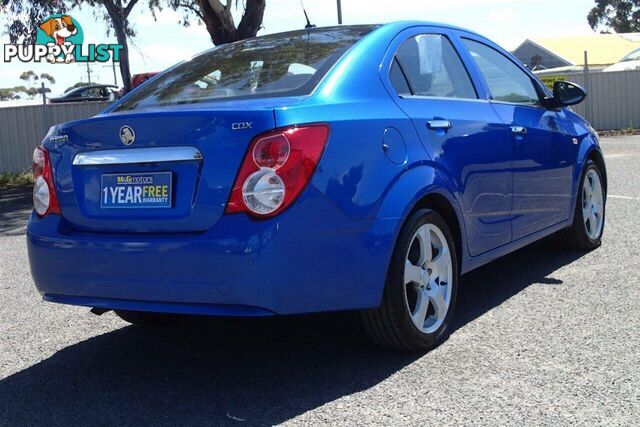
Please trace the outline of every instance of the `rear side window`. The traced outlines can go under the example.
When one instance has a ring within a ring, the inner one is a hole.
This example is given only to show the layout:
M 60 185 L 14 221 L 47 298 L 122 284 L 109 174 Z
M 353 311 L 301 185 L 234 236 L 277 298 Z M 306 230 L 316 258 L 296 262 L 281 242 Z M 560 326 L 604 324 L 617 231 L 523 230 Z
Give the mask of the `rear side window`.
M 463 39 L 464 42 L 485 78 L 493 99 L 499 101 L 512 103 L 529 104 L 539 104 L 539 97 L 532 80 L 526 73 L 505 56 L 496 50 L 481 43 L 468 39 Z
M 409 96 L 412 94 L 411 89 L 408 84 L 407 80 L 400 66 L 397 58 L 395 57 L 391 67 L 390 74 L 390 79 L 392 84 L 396 90 L 399 95 L 404 96 Z
M 292 96 L 309 94 L 334 63 L 354 44 L 377 27 L 369 25 L 304 30 L 259 37 L 221 46 L 197 56 L 179 65 L 148 83 L 118 106 L 116 111 L 243 98 L 252 98 L 272 96 Z
M 449 40 L 444 36 L 437 34 L 424 34 L 412 38 L 406 41 L 398 50 L 390 72 L 390 79 L 399 95 L 407 95 L 407 90 L 411 95 L 436 97 L 467 98 L 477 99 L 477 95 L 469 76 L 460 58 Z

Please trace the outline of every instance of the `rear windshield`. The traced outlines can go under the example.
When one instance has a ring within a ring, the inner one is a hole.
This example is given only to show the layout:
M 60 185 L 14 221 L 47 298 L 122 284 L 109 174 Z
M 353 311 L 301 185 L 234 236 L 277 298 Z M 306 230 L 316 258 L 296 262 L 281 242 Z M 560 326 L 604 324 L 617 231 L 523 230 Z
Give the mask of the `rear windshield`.
M 117 111 L 222 100 L 274 96 L 292 96 L 309 94 L 334 63 L 353 45 L 376 27 L 367 25 L 304 30 L 259 37 L 221 46 L 199 55 L 177 66 L 148 83 L 116 108 Z

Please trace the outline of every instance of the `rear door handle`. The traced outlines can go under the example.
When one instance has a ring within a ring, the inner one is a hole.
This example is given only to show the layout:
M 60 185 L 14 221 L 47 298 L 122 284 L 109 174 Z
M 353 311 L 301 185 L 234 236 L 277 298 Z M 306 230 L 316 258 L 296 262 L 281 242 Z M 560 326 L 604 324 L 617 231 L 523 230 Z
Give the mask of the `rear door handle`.
M 435 130 L 444 130 L 452 128 L 452 125 L 450 121 L 442 119 L 436 119 L 432 120 L 428 120 L 427 125 L 428 129 Z
M 511 126 L 511 130 L 513 134 L 518 135 L 526 135 L 527 133 L 527 128 L 522 126 Z

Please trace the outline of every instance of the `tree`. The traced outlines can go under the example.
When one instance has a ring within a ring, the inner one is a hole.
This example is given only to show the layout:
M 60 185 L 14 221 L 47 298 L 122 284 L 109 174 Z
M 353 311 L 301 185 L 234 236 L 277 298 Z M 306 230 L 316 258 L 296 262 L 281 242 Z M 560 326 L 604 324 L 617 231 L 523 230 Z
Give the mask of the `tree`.
M 204 22 L 212 41 L 215 45 L 219 45 L 244 39 L 254 37 L 261 28 L 266 4 L 266 0 L 247 0 L 243 4 L 244 10 L 240 22 L 236 27 L 231 11 L 233 0 L 227 0 L 225 5 L 219 0 L 177 0 L 178 6 L 194 14 Z M 236 0 L 236 8 L 239 1 Z M 197 7 L 193 4 L 197 2 Z
M 107 34 L 112 27 L 117 40 L 123 47 L 120 51 L 120 60 L 119 65 L 123 83 L 126 92 L 131 90 L 131 81 L 128 52 L 128 38 L 134 36 L 135 32 L 128 19 L 131 12 L 139 0 L 129 0 L 126 4 L 121 0 L 60 0 L 56 1 L 46 0 L 0 0 L 0 12 L 15 17 L 9 24 L 8 32 L 11 43 L 34 43 L 39 23 L 54 13 L 64 13 L 75 7 L 94 7 L 96 16 L 103 19 L 107 25 Z M 149 0 L 148 5 L 152 12 L 159 9 L 163 0 Z M 166 0 L 169 5 L 174 0 Z
M 125 5 L 125 0 L 0 0 L 0 12 L 13 18 L 9 22 L 8 32 L 11 43 L 34 43 L 38 24 L 53 13 L 64 13 L 75 7 L 94 7 L 96 16 L 103 19 L 107 25 L 107 34 L 113 28 L 117 40 L 122 46 L 119 65 L 125 93 L 131 91 L 131 78 L 128 51 L 128 39 L 135 36 L 135 31 L 129 20 L 130 13 L 140 0 L 129 0 Z M 236 28 L 231 11 L 233 0 L 226 0 L 225 5 L 219 0 L 148 0 L 147 5 L 154 18 L 157 11 L 167 7 L 185 12 L 183 24 L 188 26 L 193 15 L 204 22 L 214 44 L 222 44 L 255 36 L 262 24 L 266 0 L 247 0 L 242 3 L 244 11 L 240 22 Z
M 30 70 L 28 71 L 22 72 L 19 77 L 22 80 L 28 83 L 32 83 L 31 82 L 39 79 L 38 75 L 34 72 L 34 71 Z
M 240 22 L 236 27 L 232 12 L 233 0 L 228 0 L 224 3 L 220 0 L 168 0 L 168 6 L 175 10 L 180 10 L 184 12 L 182 24 L 186 26 L 191 25 L 191 20 L 194 16 L 204 23 L 214 45 L 219 45 L 254 37 L 261 28 L 267 0 L 246 0 L 242 2 L 243 12 Z M 157 10 L 161 10 L 160 0 L 150 0 L 158 5 Z M 235 0 L 235 7 L 238 8 L 240 2 Z
M 27 87 L 23 85 L 19 86 L 12 88 L 13 91 L 16 96 L 20 93 L 24 93 L 27 97 L 31 98 L 38 94 L 38 92 L 36 88 L 31 87 Z
M 20 93 L 24 94 L 28 97 L 31 98 L 38 94 L 51 92 L 50 88 L 39 88 L 27 87 L 23 85 L 10 88 L 4 88 L 0 89 L 0 101 L 11 100 L 16 100 L 21 99 Z
M 102 3 L 112 24 L 118 43 L 123 46 L 120 55 L 119 65 L 125 93 L 128 93 L 131 89 L 131 77 L 128 52 L 128 42 L 127 38 L 136 35 L 128 20 L 129 15 L 139 0 L 130 0 L 126 6 L 121 0 L 87 0 L 93 6 Z M 83 0 L 71 0 L 80 4 Z
M 640 0 L 596 0 L 596 5 L 590 12 L 587 17 L 589 24 L 593 29 L 602 28 L 606 30 L 612 30 L 617 33 L 640 32 Z
M 55 84 L 55 78 L 47 73 L 42 73 L 39 75 L 32 71 L 31 69 L 20 74 L 19 78 L 25 82 L 27 86 L 18 86 L 13 88 L 14 93 L 22 92 L 28 96 L 31 97 L 41 92 L 41 88 L 35 87 L 37 81 L 42 80 L 48 80 L 51 84 Z M 50 92 L 49 88 L 44 90 L 47 92 Z
M 16 92 L 15 88 L 0 88 L 0 101 L 15 100 L 20 99 L 20 96 L 16 94 Z
M 54 77 L 51 75 L 47 73 L 42 73 L 41 75 L 40 73 L 40 78 L 43 79 L 48 80 L 51 84 L 55 84 L 56 81 Z
M 41 79 L 49 81 L 51 84 L 55 84 L 55 78 L 48 73 L 42 73 L 38 76 L 34 71 L 30 70 L 21 73 L 19 77 L 22 80 L 26 82 L 31 86 L 37 81 Z

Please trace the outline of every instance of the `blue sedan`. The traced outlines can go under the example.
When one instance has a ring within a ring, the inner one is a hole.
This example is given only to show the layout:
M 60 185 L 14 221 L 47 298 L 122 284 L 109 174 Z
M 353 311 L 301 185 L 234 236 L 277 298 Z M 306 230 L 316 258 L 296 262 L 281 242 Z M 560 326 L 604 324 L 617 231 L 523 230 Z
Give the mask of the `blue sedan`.
M 551 92 L 513 56 L 486 38 L 460 28 L 424 22 L 402 22 L 393 24 L 318 28 L 265 36 L 217 47 L 159 74 L 96 117 L 53 126 L 34 154 L 34 210 L 28 225 L 28 251 L 34 283 L 46 301 L 92 307 L 97 314 L 111 309 L 130 323 L 146 325 L 178 321 L 180 314 L 227 316 L 263 316 L 359 309 L 366 329 L 377 344 L 401 350 L 420 351 L 434 347 L 450 334 L 460 275 L 558 231 L 571 249 L 589 250 L 599 247 L 604 226 L 607 184 L 604 160 L 594 128 L 567 107 L 582 101 L 586 95 L 578 85 L 558 81 Z

